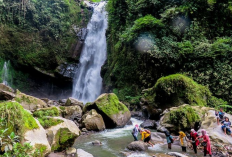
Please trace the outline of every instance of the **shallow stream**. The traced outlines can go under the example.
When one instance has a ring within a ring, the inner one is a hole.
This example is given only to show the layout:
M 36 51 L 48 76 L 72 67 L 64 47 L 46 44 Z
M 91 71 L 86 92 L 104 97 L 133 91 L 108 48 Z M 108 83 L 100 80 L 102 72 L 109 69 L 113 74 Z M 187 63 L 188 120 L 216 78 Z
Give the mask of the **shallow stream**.
M 133 141 L 133 136 L 132 138 L 131 132 L 135 124 L 139 124 L 139 126 L 142 122 L 142 121 L 132 118 L 131 120 L 133 124 L 128 126 L 128 125 L 123 128 L 113 129 L 108 129 L 105 131 L 89 135 L 82 136 L 77 139 L 74 145 L 75 149 L 76 148 L 82 149 L 90 153 L 95 157 L 124 157 L 124 155 L 120 152 L 124 152 L 129 150 L 126 150 L 127 145 Z M 157 144 L 153 147 L 149 147 L 148 151 L 139 153 L 134 153 L 129 156 L 130 157 L 152 157 L 153 154 L 157 157 L 165 157 L 164 153 L 171 152 L 181 152 L 181 150 L 180 146 L 174 146 L 173 145 L 172 150 L 168 150 L 166 145 L 161 144 Z M 190 157 L 202 157 L 204 153 L 200 152 L 199 152 L 197 156 L 193 154 L 193 150 L 187 149 L 187 153 L 186 155 Z M 98 140 L 102 142 L 102 146 L 94 146 L 93 147 L 92 142 L 96 140 Z

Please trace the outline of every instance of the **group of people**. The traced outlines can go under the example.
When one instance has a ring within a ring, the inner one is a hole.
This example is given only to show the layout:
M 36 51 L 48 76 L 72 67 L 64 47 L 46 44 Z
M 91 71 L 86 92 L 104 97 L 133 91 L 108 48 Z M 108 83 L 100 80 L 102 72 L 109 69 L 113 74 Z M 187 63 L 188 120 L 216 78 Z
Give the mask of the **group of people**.
M 182 151 L 185 152 L 186 152 L 187 146 L 188 146 L 188 142 L 191 142 L 194 151 L 196 155 L 197 153 L 197 147 L 201 142 L 201 144 L 204 148 L 204 155 L 205 157 L 208 153 L 210 156 L 212 155 L 211 150 L 211 146 L 210 139 L 206 132 L 206 130 L 202 129 L 201 133 L 203 134 L 200 136 L 198 136 L 198 133 L 193 129 L 191 129 L 190 137 L 188 138 L 184 132 L 182 131 L 179 132 L 179 134 L 178 138 L 173 138 L 168 131 L 165 131 L 165 133 L 168 145 L 168 148 L 171 149 L 171 144 L 172 146 L 173 141 L 175 141 L 179 140 L 180 146 L 182 147 Z M 200 140 L 201 139 L 203 140 Z
M 210 139 L 206 132 L 207 131 L 203 129 L 201 132 L 202 132 L 202 136 L 198 136 L 198 133 L 193 129 L 191 129 L 190 137 L 189 139 L 183 131 L 178 132 L 180 133 L 179 134 L 178 138 L 173 138 L 173 136 L 167 131 L 165 131 L 165 133 L 168 145 L 168 148 L 171 149 L 172 143 L 175 141 L 179 140 L 183 152 L 186 152 L 187 147 L 187 143 L 190 142 L 192 143 L 193 149 L 196 155 L 197 153 L 197 146 L 201 143 L 202 146 L 204 146 L 204 155 L 205 157 L 208 153 L 210 156 L 212 155 L 211 150 L 211 146 Z M 150 140 L 151 140 L 151 133 L 149 130 L 141 128 L 136 124 L 132 132 L 133 138 L 134 136 L 134 141 L 138 141 L 138 135 L 140 132 L 141 136 L 141 140 L 145 140 L 144 141 L 152 146 L 154 146 L 153 145 Z M 198 140 L 201 139 L 203 140 Z
M 169 150 L 170 149 L 172 148 L 172 144 L 173 142 L 178 140 L 182 149 L 183 152 L 186 152 L 187 147 L 189 141 L 191 144 L 196 155 L 197 153 L 197 148 L 200 143 L 204 148 L 204 155 L 205 157 L 208 153 L 210 157 L 211 156 L 212 156 L 211 148 L 211 144 L 209 136 L 206 131 L 207 130 L 202 129 L 201 131 L 202 135 L 200 137 L 198 134 L 194 129 L 191 129 L 191 132 L 189 138 L 186 135 L 183 131 L 180 131 L 179 134 L 178 138 L 174 138 L 168 131 L 165 131 L 166 138 Z M 219 125 L 221 124 L 222 126 L 221 127 L 224 133 L 232 136 L 231 127 L 231 122 L 230 122 L 228 117 L 225 117 L 225 111 L 224 113 L 222 107 L 220 110 L 215 112 L 215 114 L 217 118 L 217 124 Z M 151 140 L 151 133 L 149 130 L 141 128 L 139 128 L 139 125 L 135 125 L 135 127 L 132 132 L 132 134 L 134 138 L 135 141 L 138 141 L 138 137 L 137 139 L 139 132 L 141 135 L 141 140 L 153 146 L 153 145 L 150 140 Z
M 225 135 L 227 135 L 227 134 L 232 136 L 231 126 L 231 122 L 230 122 L 228 117 L 225 116 L 225 113 L 221 107 L 220 110 L 215 112 L 215 114 L 217 118 L 217 124 L 219 125 L 221 124 L 222 126 L 221 127 Z

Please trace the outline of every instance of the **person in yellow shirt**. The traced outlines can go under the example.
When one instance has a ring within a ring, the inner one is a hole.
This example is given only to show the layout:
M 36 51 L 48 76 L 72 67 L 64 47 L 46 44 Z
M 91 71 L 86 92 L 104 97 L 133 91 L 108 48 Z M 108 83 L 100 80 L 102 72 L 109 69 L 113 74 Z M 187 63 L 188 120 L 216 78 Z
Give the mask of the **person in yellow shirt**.
M 145 130 L 141 129 L 140 128 L 141 140 L 142 142 L 144 139 L 144 142 L 150 144 L 153 148 L 153 144 L 149 141 L 151 140 L 151 136 L 150 131 Z

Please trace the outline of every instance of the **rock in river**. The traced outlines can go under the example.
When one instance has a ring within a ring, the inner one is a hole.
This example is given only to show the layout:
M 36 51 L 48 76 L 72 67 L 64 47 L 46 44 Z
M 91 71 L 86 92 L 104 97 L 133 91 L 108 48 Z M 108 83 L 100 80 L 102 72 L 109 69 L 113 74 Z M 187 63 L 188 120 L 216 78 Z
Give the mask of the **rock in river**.
M 129 150 L 136 151 L 144 151 L 148 149 L 148 144 L 147 144 L 142 141 L 133 141 L 135 142 L 131 142 L 127 147 Z
M 85 105 L 84 111 L 94 109 L 100 114 L 101 114 L 105 123 L 106 127 L 107 128 L 124 127 L 130 119 L 131 117 L 130 111 L 128 109 L 124 104 L 120 102 L 117 96 L 113 93 L 108 93 L 110 94 L 103 94 L 98 97 L 95 101 L 94 103 L 90 103 Z
M 101 115 L 96 112 L 96 110 L 92 109 L 92 110 L 85 114 L 82 118 L 83 127 L 84 127 L 88 130 L 101 131 L 105 129 L 105 124 Z

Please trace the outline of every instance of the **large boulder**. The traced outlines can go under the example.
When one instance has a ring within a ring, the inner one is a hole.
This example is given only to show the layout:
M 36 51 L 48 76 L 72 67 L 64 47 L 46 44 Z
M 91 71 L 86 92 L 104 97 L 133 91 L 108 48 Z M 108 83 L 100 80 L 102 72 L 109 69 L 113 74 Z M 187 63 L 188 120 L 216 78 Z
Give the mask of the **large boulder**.
M 107 128 L 121 127 L 125 126 L 130 119 L 131 117 L 130 111 L 128 109 L 124 104 L 119 101 L 117 96 L 113 93 L 108 93 L 110 94 L 103 94 L 98 97 L 95 101 L 96 102 L 87 104 L 86 105 L 84 110 L 89 110 L 94 109 L 100 114 L 101 114 L 104 120 L 105 124 Z
M 6 134 L 11 134 L 9 133 L 14 132 L 22 137 L 21 141 L 22 143 L 27 142 L 29 142 L 36 150 L 36 148 L 42 151 L 43 150 L 44 155 L 50 152 L 51 148 L 48 142 L 45 131 L 38 121 L 33 118 L 33 116 L 18 103 L 14 101 L 10 102 L 6 102 L 0 103 L 0 117 L 6 119 L 7 119 L 4 124 L 2 124 L 1 128 L 4 129 L 8 128 Z
M 11 100 L 15 98 L 15 94 L 11 92 L 0 90 L 0 100 Z
M 82 116 L 82 108 L 79 106 L 61 106 L 58 108 L 60 108 L 62 116 L 63 117 L 67 119 L 73 120 L 74 122 L 74 120 L 78 122 L 81 118 Z
M 63 121 L 59 119 L 53 118 L 54 117 L 60 116 L 60 111 L 58 107 L 47 107 L 49 108 L 44 108 L 36 110 L 33 114 L 33 116 L 37 118 L 42 126 L 46 129 L 52 126 L 54 126 L 63 122 Z
M 68 147 L 71 147 L 74 143 L 75 139 L 80 135 L 80 131 L 79 129 L 73 121 L 69 120 L 59 117 L 54 117 L 52 118 L 58 119 L 63 121 L 63 122 L 55 126 L 49 127 L 51 128 L 46 129 L 47 135 L 52 148 L 52 151 L 56 150 L 60 151 L 64 150 Z
M 224 133 L 221 128 L 221 125 L 217 125 L 215 114 L 215 111 L 211 109 L 209 109 L 205 111 L 205 115 L 202 119 L 201 127 L 199 131 L 199 134 L 201 134 L 200 130 L 203 129 L 205 129 L 209 135 L 211 140 L 212 141 L 216 143 L 232 144 L 232 137 L 224 134 Z M 226 114 L 227 117 L 231 120 L 232 120 L 232 115 Z
M 87 152 L 85 152 L 85 151 L 81 149 L 77 149 L 77 157 L 93 157 L 93 155 Z
M 129 150 L 134 151 L 143 151 L 147 150 L 149 145 L 146 143 L 142 141 L 133 141 L 135 142 L 131 142 L 127 147 Z
M 202 86 L 186 76 L 179 74 L 175 74 L 160 78 L 156 83 L 154 87 L 147 89 L 143 91 L 143 96 L 142 101 L 144 104 L 148 104 L 148 106 L 157 107 L 157 108 L 166 109 L 172 107 L 176 106 L 175 107 L 179 106 L 183 104 L 197 105 L 202 106 L 206 106 L 208 101 L 211 97 L 211 94 L 207 87 Z M 153 110 L 149 110 L 147 111 L 152 111 L 153 113 Z
M 5 85 L 6 84 L 0 83 L 0 100 L 13 100 L 11 99 L 15 98 L 14 90 L 10 87 Z
M 16 98 L 15 96 L 14 100 L 20 103 L 24 108 L 25 109 L 32 111 L 33 111 L 40 108 L 48 107 L 48 105 L 42 100 L 32 96 L 30 96 L 20 92 L 18 89 L 16 92 Z
M 76 106 L 76 105 L 81 107 L 82 109 L 84 106 L 83 102 L 81 102 L 78 100 L 74 98 L 70 97 L 69 97 L 66 102 L 65 105 L 66 106 Z
M 31 130 L 26 131 L 25 135 L 24 136 L 24 142 L 30 143 L 30 145 L 31 145 L 36 149 L 43 150 L 44 152 L 43 151 L 44 156 L 51 152 L 51 147 L 48 141 L 46 132 L 45 130 L 38 121 L 39 120 L 36 120 L 37 124 L 38 124 L 39 128 Z
M 105 129 L 105 124 L 101 115 L 96 112 L 96 110 L 92 109 L 92 110 L 85 114 L 82 118 L 83 127 L 84 127 L 88 130 L 101 131 Z
M 192 128 L 196 128 L 194 129 L 198 130 L 202 120 L 205 116 L 204 113 L 211 108 L 207 107 L 197 106 L 192 106 L 185 104 L 184 105 L 177 107 L 173 107 L 169 109 L 164 111 L 163 115 L 160 120 L 160 124 L 159 128 L 165 128 L 173 132 L 177 132 L 181 130 L 183 131 L 187 131 L 191 129 Z
M 139 125 L 143 128 L 147 128 L 154 129 L 156 128 L 156 121 L 154 120 L 146 120 L 141 124 Z

